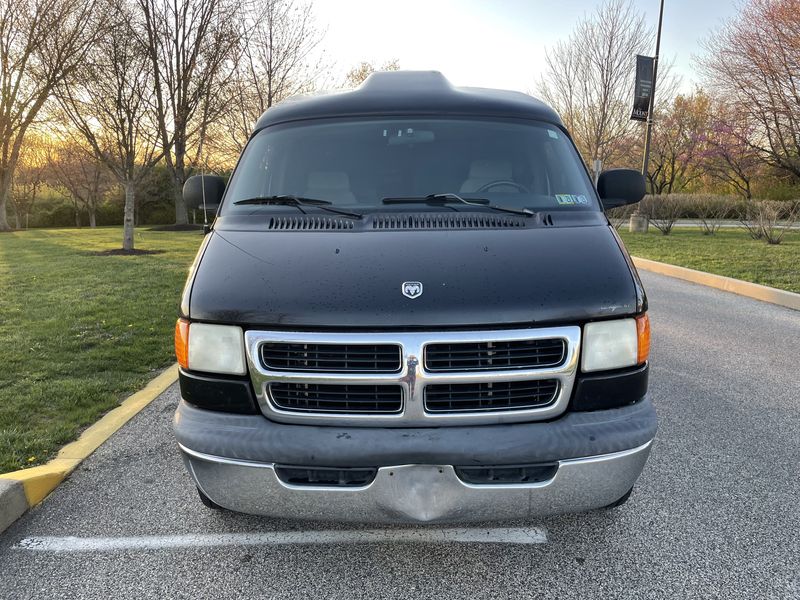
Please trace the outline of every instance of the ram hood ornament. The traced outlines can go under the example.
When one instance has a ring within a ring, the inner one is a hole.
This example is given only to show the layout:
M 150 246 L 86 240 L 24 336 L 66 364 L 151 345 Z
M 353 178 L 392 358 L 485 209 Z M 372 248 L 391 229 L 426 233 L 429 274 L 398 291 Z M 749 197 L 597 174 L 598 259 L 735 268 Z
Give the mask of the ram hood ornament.
M 423 286 L 421 282 L 412 281 L 408 282 L 403 282 L 401 289 L 403 295 L 411 299 L 417 298 L 422 294 L 423 290 Z

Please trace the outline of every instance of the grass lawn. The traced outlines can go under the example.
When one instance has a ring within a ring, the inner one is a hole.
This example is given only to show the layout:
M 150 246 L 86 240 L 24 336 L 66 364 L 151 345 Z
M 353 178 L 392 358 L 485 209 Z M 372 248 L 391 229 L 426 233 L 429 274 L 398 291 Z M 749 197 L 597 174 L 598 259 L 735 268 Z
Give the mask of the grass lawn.
M 121 247 L 121 228 L 105 228 L 93 230 L 39 230 L 0 234 L 0 473 L 46 462 L 62 445 L 76 438 L 79 432 L 153 377 L 156 371 L 174 362 L 172 338 L 179 297 L 189 266 L 203 237 L 199 232 L 153 232 L 137 229 L 135 240 L 138 249 L 159 250 L 164 253 L 132 256 L 98 255 L 93 253 Z
M 630 253 L 636 256 L 726 276 L 800 293 L 800 231 L 787 232 L 780 245 L 770 245 L 762 241 L 752 240 L 744 230 L 731 228 L 721 229 L 712 236 L 703 235 L 699 228 L 674 228 L 668 237 L 651 227 L 648 234 L 630 234 L 624 226 L 620 233 Z

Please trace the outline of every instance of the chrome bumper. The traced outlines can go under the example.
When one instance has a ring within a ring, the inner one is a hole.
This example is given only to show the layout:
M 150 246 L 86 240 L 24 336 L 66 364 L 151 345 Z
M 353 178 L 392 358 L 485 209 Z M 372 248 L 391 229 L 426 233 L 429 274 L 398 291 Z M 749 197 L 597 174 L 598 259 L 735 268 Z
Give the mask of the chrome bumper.
M 371 484 L 356 488 L 291 486 L 277 478 L 273 464 L 234 460 L 199 453 L 180 446 L 187 467 L 199 488 L 213 501 L 223 507 L 234 511 L 281 518 L 340 521 L 401 523 L 416 522 L 454 522 L 508 520 L 591 510 L 612 504 L 632 487 L 644 467 L 652 441 L 632 449 L 603 455 L 562 460 L 553 478 L 541 483 L 505 485 L 470 485 L 458 478 L 453 466 L 416 464 L 381 467 Z

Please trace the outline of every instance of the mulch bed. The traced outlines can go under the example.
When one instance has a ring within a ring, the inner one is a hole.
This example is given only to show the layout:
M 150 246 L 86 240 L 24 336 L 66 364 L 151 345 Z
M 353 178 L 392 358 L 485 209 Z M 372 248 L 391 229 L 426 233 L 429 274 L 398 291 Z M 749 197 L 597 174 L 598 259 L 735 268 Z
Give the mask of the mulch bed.
M 149 231 L 203 231 L 203 225 L 199 224 L 183 224 L 179 225 L 173 224 L 171 225 L 160 225 L 149 228 Z
M 88 254 L 95 256 L 128 256 L 145 255 L 162 254 L 166 252 L 163 250 L 149 250 L 135 249 L 131 250 L 117 249 L 91 252 Z

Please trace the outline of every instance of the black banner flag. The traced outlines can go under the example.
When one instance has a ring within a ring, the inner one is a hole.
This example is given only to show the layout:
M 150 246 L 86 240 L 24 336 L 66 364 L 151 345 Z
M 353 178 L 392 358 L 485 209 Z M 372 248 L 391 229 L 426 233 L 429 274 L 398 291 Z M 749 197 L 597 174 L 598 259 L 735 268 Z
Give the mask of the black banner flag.
M 637 55 L 636 60 L 636 76 L 633 109 L 631 119 L 643 121 L 647 121 L 653 85 L 654 58 L 652 57 Z

